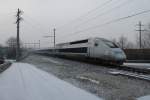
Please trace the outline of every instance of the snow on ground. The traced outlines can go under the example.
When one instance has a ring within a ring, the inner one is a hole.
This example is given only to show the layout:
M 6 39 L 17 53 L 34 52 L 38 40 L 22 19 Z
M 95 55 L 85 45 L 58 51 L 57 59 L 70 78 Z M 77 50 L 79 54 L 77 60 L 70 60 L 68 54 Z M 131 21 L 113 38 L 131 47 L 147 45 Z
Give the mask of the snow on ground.
M 150 95 L 148 96 L 144 96 L 137 99 L 138 100 L 150 100 Z
M 49 61 L 55 64 L 64 64 L 62 63 L 52 59 L 46 58 L 42 58 L 42 60 Z
M 1 74 L 0 75 L 0 100 L 101 100 L 101 99 L 85 91 L 75 87 L 72 85 L 55 77 L 52 75 L 40 70 L 29 64 L 25 63 L 13 63 L 11 67 Z
M 15 60 L 9 59 L 5 59 L 6 62 L 10 62 L 13 63 L 17 61 Z
M 138 67 L 142 67 L 145 68 L 150 69 L 150 63 L 124 63 L 125 66 L 133 66 L 134 68 L 134 66 Z

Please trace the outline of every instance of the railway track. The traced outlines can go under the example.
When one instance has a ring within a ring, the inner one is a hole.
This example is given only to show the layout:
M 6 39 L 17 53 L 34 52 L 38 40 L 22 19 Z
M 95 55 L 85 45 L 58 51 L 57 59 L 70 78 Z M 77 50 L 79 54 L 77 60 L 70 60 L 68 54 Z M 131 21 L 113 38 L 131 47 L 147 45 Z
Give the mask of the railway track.
M 108 71 L 109 74 L 116 75 L 121 75 L 131 77 L 140 79 L 145 80 L 146 80 L 150 81 L 150 69 L 146 69 L 141 67 L 142 68 L 136 67 L 138 68 L 129 66 L 121 65 L 110 65 L 104 64 L 94 60 L 88 59 L 82 60 L 84 59 L 78 59 L 72 58 L 68 57 L 70 58 L 66 57 L 58 57 L 60 58 L 72 60 L 78 61 L 91 64 L 97 65 L 101 65 L 101 67 L 105 67 L 110 68 L 112 69 L 109 69 L 113 71 Z M 41 54 L 39 55 L 49 56 L 51 55 Z
M 135 68 L 137 67 L 123 66 L 116 66 L 118 67 L 113 67 L 113 70 L 112 71 L 108 71 L 108 73 L 114 75 L 118 75 L 130 77 L 143 80 L 150 81 L 150 69 L 138 68 L 139 67 Z
M 146 69 L 141 67 L 142 68 L 137 68 L 139 67 L 135 68 L 137 67 L 126 66 L 123 65 L 119 66 L 112 66 L 110 67 L 118 70 L 121 70 L 131 72 L 145 74 L 150 74 L 150 69 Z
M 119 71 L 109 71 L 109 74 L 115 75 L 119 75 L 124 76 L 135 78 L 143 80 L 150 81 L 150 75 L 138 73 L 133 72 L 123 71 L 117 70 Z

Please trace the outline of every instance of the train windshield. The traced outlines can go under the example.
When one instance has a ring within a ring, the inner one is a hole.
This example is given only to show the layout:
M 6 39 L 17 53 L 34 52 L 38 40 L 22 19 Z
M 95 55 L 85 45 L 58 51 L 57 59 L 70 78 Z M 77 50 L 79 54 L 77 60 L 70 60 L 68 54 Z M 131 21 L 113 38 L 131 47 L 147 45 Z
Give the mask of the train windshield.
M 108 41 L 104 41 L 106 45 L 110 47 L 111 48 L 118 48 L 118 47 L 115 43 Z

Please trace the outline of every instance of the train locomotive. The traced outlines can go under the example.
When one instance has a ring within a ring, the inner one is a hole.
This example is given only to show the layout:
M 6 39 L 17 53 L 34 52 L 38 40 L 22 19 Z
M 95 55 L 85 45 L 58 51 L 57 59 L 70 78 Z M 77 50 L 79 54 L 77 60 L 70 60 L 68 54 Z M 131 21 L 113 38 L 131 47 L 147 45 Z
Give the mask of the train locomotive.
M 84 59 L 88 58 L 93 59 L 99 60 L 100 61 L 104 61 L 110 64 L 116 64 L 121 65 L 125 62 L 126 58 L 126 56 L 122 49 L 120 48 L 114 43 L 110 41 L 103 38 L 90 38 L 82 40 L 81 40 L 70 42 L 58 44 L 56 45 L 55 49 L 51 49 L 51 51 L 54 51 L 55 55 L 58 55 L 72 57 L 76 57 Z

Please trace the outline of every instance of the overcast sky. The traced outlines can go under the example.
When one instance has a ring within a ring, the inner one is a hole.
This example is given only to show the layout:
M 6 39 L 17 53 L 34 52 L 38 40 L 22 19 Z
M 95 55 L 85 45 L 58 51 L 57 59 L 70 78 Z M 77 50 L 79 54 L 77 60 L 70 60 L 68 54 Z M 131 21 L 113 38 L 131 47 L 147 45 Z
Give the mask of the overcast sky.
M 123 35 L 131 41 L 135 41 L 136 36 L 138 33 L 134 30 L 137 29 L 135 25 L 140 21 L 146 25 L 150 22 L 150 13 L 148 13 L 128 19 L 115 23 L 87 30 L 86 29 L 97 25 L 101 25 L 114 19 L 130 15 L 146 10 L 150 10 L 150 0 L 94 0 L 0 0 L 0 42 L 3 45 L 7 39 L 12 36 L 15 37 L 16 35 L 16 24 L 14 24 L 16 20 L 15 16 L 18 8 L 19 8 L 24 12 L 22 16 L 24 20 L 21 23 L 21 29 L 20 36 L 22 41 L 26 43 L 38 42 L 40 39 L 42 47 L 52 46 L 52 38 L 44 38 L 44 36 L 53 35 L 53 28 L 56 28 L 56 39 L 57 43 L 71 41 L 91 37 L 101 37 L 109 39 L 121 37 L 119 36 Z M 92 10 L 93 10 L 91 13 L 87 14 L 86 13 Z M 84 29 L 87 31 L 82 31 Z M 77 32 L 81 31 L 83 32 Z

